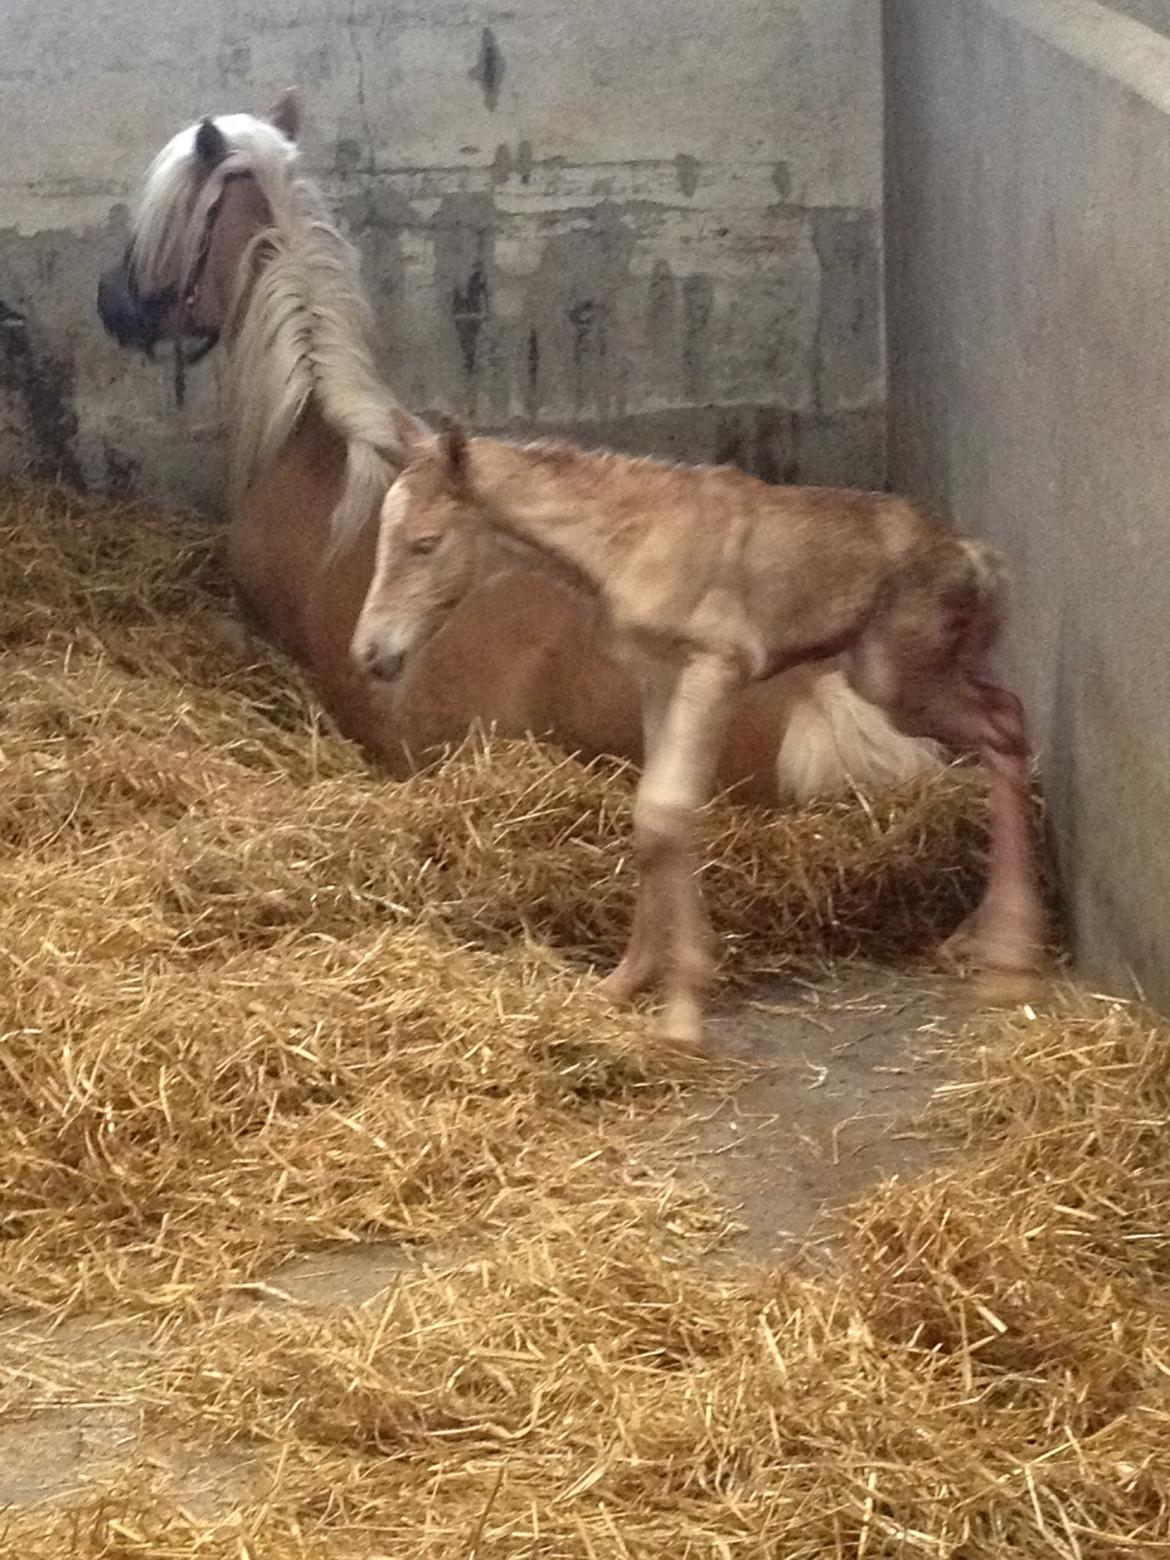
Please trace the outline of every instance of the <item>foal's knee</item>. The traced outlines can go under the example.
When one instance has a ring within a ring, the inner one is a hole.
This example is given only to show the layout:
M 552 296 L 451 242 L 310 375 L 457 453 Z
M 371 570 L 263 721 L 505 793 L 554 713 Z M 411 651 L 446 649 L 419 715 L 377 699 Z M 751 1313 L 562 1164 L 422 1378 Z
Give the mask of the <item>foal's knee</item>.
M 667 859 L 674 853 L 688 850 L 692 834 L 692 815 L 689 809 L 640 797 L 635 799 L 634 816 L 634 840 L 640 863 L 643 867 L 652 866 Z

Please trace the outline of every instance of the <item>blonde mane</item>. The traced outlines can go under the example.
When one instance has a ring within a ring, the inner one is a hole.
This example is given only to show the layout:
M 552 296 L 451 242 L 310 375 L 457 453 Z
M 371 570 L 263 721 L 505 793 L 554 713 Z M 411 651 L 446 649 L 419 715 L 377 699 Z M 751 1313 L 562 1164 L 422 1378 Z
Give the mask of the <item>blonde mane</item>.
M 196 126 L 179 133 L 163 150 L 149 169 L 136 216 L 132 261 L 139 275 L 147 279 L 169 267 L 178 275 L 189 274 L 213 205 L 228 177 L 245 171 L 255 178 L 272 212 L 272 226 L 256 236 L 241 261 L 226 344 L 229 364 L 229 484 L 233 507 L 277 455 L 313 395 L 325 420 L 347 442 L 346 486 L 331 518 L 334 544 L 349 543 L 381 500 L 406 453 L 394 414 L 402 410 L 377 373 L 373 351 L 373 317 L 361 283 L 357 252 L 329 219 L 318 189 L 298 168 L 298 148 L 270 123 L 247 115 L 228 115 L 215 120 L 232 150 L 197 191 Z

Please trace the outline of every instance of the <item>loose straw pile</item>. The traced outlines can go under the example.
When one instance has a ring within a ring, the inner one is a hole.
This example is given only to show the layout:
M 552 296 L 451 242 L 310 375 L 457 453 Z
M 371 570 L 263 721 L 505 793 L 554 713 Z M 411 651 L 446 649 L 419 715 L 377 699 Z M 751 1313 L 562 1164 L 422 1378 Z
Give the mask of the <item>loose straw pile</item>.
M 398 786 L 375 776 L 324 727 L 308 691 L 283 666 L 242 667 L 210 632 L 222 582 L 214 538 L 142 510 L 19 490 L 0 503 L 0 634 L 4 721 L 0 736 L 0 1300 L 54 1322 L 77 1310 L 161 1318 L 153 1349 L 125 1381 L 154 1432 L 242 1458 L 246 1488 L 218 1514 L 186 1514 L 144 1463 L 93 1494 L 14 1518 L 0 1552 L 40 1557 L 553 1557 L 1068 1556 L 1170 1553 L 1170 1334 L 1164 1297 L 1170 1253 L 1170 1036 L 1127 1008 L 1085 1000 L 1054 1014 L 992 1018 L 949 1041 L 952 1078 L 932 1112 L 960 1150 L 940 1171 L 868 1193 L 844 1226 L 840 1270 L 733 1273 L 702 1260 L 726 1229 L 724 1216 L 655 1143 L 662 1111 L 677 1112 L 687 1070 L 650 1043 L 643 1014 L 614 1013 L 598 999 L 587 964 L 615 956 L 630 911 L 629 777 L 609 766 L 584 767 L 530 742 L 471 742 L 436 771 Z M 888 796 L 775 816 L 712 808 L 708 896 L 736 979 L 848 957 L 910 959 L 956 924 L 977 877 L 983 824 L 978 784 L 958 770 Z M 276 1300 L 283 1260 L 300 1248 L 374 1238 L 416 1254 L 383 1302 L 351 1312 L 304 1312 Z M 45 1376 L 0 1358 L 0 1414 L 28 1415 L 53 1394 Z

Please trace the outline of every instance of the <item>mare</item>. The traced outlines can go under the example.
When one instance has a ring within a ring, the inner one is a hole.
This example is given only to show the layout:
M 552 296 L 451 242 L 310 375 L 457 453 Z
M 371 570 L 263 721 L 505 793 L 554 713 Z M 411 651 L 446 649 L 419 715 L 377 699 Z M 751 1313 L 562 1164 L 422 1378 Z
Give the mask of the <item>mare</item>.
M 374 329 L 355 251 L 339 231 L 299 160 L 297 99 L 287 93 L 265 118 L 233 113 L 186 127 L 161 149 L 146 175 L 124 256 L 101 278 L 97 306 L 106 329 L 122 345 L 150 351 L 161 342 L 173 343 L 178 370 L 220 342 L 225 354 L 229 480 L 227 554 L 241 624 L 306 667 L 337 727 L 393 773 L 403 774 L 481 725 L 505 735 L 538 734 L 586 757 L 606 754 L 641 761 L 644 744 L 638 686 L 613 650 L 589 594 L 522 561 L 484 571 L 402 677 L 389 686 L 353 663 L 348 648 L 372 577 L 379 507 L 407 452 L 401 429 L 412 426 L 378 372 Z M 940 766 L 934 744 L 904 735 L 828 659 L 780 671 L 734 693 L 717 782 L 748 803 L 779 804 L 895 782 Z

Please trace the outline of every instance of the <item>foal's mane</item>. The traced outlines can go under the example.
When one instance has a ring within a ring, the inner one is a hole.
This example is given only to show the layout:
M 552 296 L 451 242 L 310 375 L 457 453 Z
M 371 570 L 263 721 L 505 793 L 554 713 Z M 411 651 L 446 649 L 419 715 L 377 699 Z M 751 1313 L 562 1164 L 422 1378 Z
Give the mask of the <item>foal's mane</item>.
M 278 454 L 313 395 L 326 422 L 347 442 L 345 488 L 332 516 L 333 538 L 340 547 L 353 540 L 407 456 L 400 430 L 401 407 L 377 374 L 373 350 L 373 318 L 361 281 L 357 252 L 330 220 L 318 187 L 299 170 L 297 147 L 271 124 L 247 115 L 229 115 L 215 120 L 232 150 L 195 193 L 199 177 L 194 126 L 180 133 L 163 149 L 148 172 L 136 218 L 132 260 L 141 277 L 156 275 L 169 264 L 179 276 L 188 274 L 213 207 L 229 177 L 246 172 L 255 179 L 272 212 L 272 225 L 256 236 L 241 259 L 228 342 L 230 396 L 229 477 L 232 506 Z

